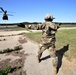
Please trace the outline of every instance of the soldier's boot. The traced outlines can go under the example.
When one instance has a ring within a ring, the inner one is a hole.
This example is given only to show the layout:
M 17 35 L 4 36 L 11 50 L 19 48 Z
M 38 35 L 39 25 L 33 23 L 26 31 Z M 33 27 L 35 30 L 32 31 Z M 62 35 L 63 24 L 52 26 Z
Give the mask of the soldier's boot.
M 53 66 L 54 75 L 58 74 L 57 73 L 57 69 L 58 61 L 58 57 L 54 57 L 52 60 Z
M 53 68 L 54 75 L 57 75 L 57 69 L 58 68 L 54 67 Z
M 40 63 L 41 59 L 40 61 L 40 56 L 41 58 L 42 54 L 39 50 L 38 52 L 38 56 L 36 58 L 38 63 Z
M 40 63 L 40 59 L 37 55 L 36 59 L 38 63 Z

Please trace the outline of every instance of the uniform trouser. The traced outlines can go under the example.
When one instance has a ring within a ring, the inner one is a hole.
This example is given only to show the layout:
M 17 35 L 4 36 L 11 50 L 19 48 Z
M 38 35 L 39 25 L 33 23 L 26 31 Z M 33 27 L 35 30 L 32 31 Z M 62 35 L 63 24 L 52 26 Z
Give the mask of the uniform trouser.
M 52 59 L 52 63 L 54 67 L 57 67 L 58 61 L 58 57 L 56 55 L 55 46 L 53 45 L 50 46 L 46 45 L 39 45 L 38 56 L 39 60 L 40 58 L 41 57 L 43 52 L 47 49 Z

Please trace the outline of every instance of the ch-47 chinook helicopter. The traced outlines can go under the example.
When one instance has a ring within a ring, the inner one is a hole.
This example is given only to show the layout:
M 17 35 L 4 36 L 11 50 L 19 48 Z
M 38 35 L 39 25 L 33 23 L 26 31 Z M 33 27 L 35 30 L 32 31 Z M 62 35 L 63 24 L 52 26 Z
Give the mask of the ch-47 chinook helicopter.
M 3 19 L 4 20 L 8 20 L 8 16 L 14 16 L 11 14 L 7 14 L 7 10 L 5 10 L 1 7 L 0 6 L 1 12 L 0 10 L 1 14 L 3 12 L 2 20 Z

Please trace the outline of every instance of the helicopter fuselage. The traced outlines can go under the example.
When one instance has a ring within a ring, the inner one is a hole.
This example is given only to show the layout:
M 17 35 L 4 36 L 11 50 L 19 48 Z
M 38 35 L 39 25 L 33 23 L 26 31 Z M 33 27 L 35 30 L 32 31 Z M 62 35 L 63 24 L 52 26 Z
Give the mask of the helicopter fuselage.
M 8 17 L 6 13 L 4 13 L 2 19 L 4 20 L 8 20 Z
M 0 9 L 2 10 L 3 14 L 2 19 L 4 20 L 8 20 L 8 15 L 11 16 L 13 16 L 11 14 L 7 14 L 7 10 L 4 10 L 1 6 Z

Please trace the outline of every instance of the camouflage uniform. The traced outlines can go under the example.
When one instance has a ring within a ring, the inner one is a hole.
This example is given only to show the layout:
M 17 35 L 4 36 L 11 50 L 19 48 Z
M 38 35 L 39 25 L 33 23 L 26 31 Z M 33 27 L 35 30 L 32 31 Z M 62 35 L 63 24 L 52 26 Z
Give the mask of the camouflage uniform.
M 54 67 L 57 68 L 58 58 L 56 55 L 55 46 L 56 39 L 55 36 L 56 33 L 58 28 L 60 27 L 51 21 L 49 21 L 47 20 L 43 25 L 42 29 L 43 27 L 42 32 L 41 44 L 39 45 L 38 56 L 37 55 L 39 61 L 40 59 L 40 58 L 43 52 L 47 49 L 48 50 L 50 55 L 52 58 L 52 62 Z

